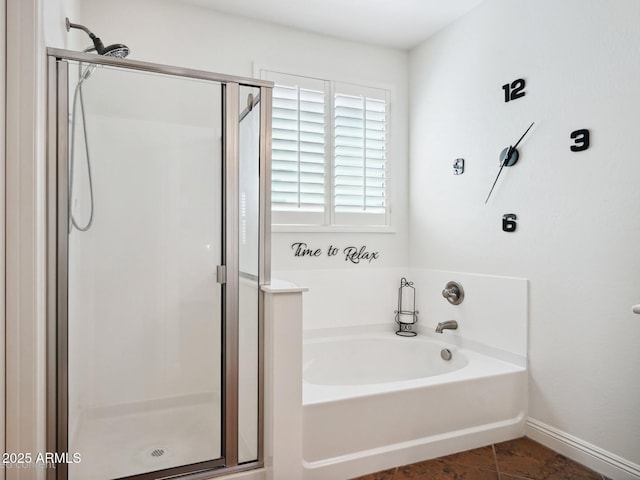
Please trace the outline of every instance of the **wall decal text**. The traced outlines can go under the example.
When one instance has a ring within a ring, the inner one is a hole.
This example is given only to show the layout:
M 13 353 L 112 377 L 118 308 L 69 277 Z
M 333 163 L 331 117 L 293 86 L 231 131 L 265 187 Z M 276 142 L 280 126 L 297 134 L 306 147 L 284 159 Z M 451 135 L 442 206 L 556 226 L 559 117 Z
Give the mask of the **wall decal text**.
M 331 245 L 326 250 L 326 255 L 329 257 L 337 256 L 341 253 L 344 257 L 345 261 L 355 264 L 367 262 L 369 263 L 380 258 L 380 253 L 377 251 L 372 251 L 368 250 L 366 245 L 358 246 L 350 246 L 342 248 Z M 323 249 L 310 247 L 306 242 L 295 242 L 290 246 L 294 253 L 294 257 L 321 257 L 323 254 Z

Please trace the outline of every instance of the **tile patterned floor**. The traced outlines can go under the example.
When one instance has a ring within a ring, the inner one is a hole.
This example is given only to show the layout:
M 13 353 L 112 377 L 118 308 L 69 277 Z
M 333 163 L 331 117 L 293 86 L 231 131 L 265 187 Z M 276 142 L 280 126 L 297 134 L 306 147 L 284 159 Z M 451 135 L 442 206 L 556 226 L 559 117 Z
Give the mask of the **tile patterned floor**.
M 610 480 L 605 477 L 551 450 L 528 438 L 524 437 L 518 439 L 413 464 L 395 468 L 360 477 L 352 480 Z

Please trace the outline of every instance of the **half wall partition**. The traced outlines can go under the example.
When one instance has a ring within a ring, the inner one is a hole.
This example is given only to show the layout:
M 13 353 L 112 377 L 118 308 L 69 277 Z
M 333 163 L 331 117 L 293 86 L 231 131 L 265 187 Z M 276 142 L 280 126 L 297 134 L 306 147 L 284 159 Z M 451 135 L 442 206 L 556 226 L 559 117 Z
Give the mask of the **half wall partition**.
M 49 49 L 48 253 L 48 451 L 60 454 L 47 478 L 76 480 L 155 479 L 179 476 L 199 478 L 262 466 L 263 400 L 263 312 L 260 286 L 269 283 L 269 191 L 271 83 L 261 81 L 91 54 Z

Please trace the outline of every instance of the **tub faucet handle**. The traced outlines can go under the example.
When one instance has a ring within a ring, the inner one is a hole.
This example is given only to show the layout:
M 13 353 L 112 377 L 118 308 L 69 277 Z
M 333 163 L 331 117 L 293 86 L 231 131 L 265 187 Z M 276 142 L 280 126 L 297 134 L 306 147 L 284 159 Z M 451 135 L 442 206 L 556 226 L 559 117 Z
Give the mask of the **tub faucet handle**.
M 454 281 L 449 281 L 442 292 L 442 296 L 448 300 L 452 305 L 457 305 L 463 302 L 464 296 L 464 291 L 462 287 L 459 283 Z
M 456 299 L 459 295 L 459 291 L 455 286 L 453 287 L 443 289 L 442 293 L 443 297 L 448 298 Z

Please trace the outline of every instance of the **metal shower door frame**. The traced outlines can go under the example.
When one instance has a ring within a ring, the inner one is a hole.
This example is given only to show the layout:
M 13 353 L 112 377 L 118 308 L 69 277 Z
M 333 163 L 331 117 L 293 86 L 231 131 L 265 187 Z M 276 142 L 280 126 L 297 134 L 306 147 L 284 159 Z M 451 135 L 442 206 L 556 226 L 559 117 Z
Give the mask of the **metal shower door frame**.
M 68 223 L 68 155 L 69 151 L 68 60 L 165 75 L 216 82 L 222 85 L 223 150 L 222 195 L 222 263 L 226 268 L 226 278 L 222 285 L 223 337 L 223 361 L 222 454 L 220 459 L 127 477 L 131 480 L 151 480 L 174 477 L 196 480 L 262 467 L 264 463 L 264 299 L 261 287 L 270 283 L 271 114 L 272 82 L 204 71 L 51 48 L 47 50 L 48 60 L 47 193 L 47 432 L 47 452 L 68 453 Z M 239 273 L 239 219 L 239 89 L 241 85 L 259 88 L 262 107 L 260 112 L 259 181 L 260 210 L 259 215 L 258 380 L 258 459 L 253 462 L 238 464 L 238 431 Z M 68 480 L 68 467 L 64 462 L 47 469 L 47 480 Z

